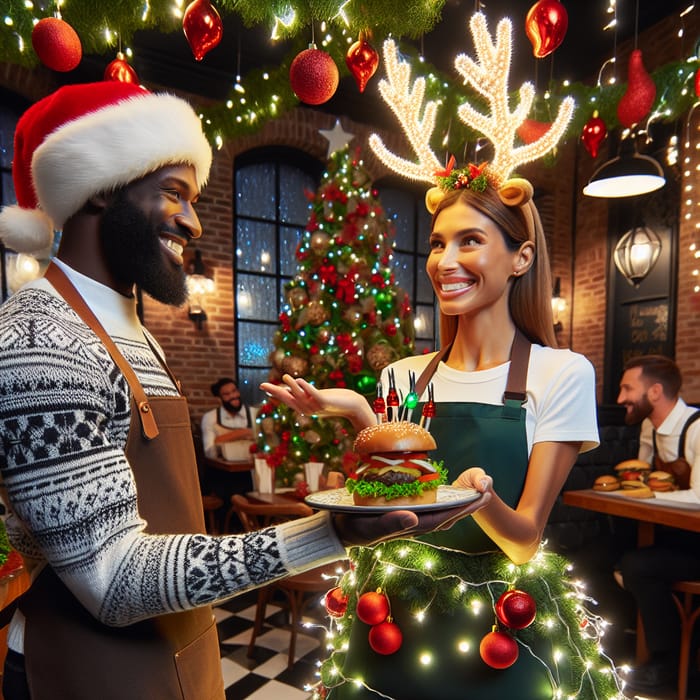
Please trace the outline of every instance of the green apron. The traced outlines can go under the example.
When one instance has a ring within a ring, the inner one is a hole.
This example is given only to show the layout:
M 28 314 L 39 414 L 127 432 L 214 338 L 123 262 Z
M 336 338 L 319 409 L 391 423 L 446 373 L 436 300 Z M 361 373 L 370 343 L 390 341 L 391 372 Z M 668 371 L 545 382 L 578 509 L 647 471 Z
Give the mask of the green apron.
M 544 700 L 553 697 L 553 686 L 563 682 L 563 687 L 576 690 L 572 696 L 583 698 L 577 678 L 570 679 L 568 663 L 558 662 L 553 683 L 547 663 L 553 656 L 552 642 L 536 632 L 536 623 L 517 633 L 519 653 L 517 661 L 507 669 L 494 669 L 483 661 L 478 650 L 483 637 L 492 631 L 495 620 L 493 604 L 511 584 L 526 591 L 538 599 L 538 617 L 550 613 L 540 609 L 539 600 L 562 592 L 565 562 L 558 558 L 554 565 L 560 567 L 549 577 L 519 577 L 520 567 L 515 567 L 469 516 L 448 529 L 412 540 L 396 540 L 370 548 L 357 548 L 351 551 L 353 569 L 342 587 L 349 593 L 347 621 L 351 626 L 347 653 L 332 655 L 322 666 L 322 679 L 330 687 L 329 700 L 351 700 L 385 698 L 400 700 Z M 438 446 L 431 458 L 444 461 L 451 482 L 464 470 L 477 464 L 493 477 L 494 489 L 509 506 L 516 508 L 523 489 L 528 462 L 524 401 L 526 372 L 530 346 L 512 363 L 504 406 L 473 403 L 438 403 L 430 428 Z M 390 614 L 402 633 L 401 647 L 392 655 L 382 655 L 372 650 L 368 638 L 370 627 L 352 615 L 359 595 L 381 588 L 390 602 Z M 520 391 L 511 391 L 513 375 L 525 363 Z M 458 582 L 469 582 L 466 592 L 456 593 Z M 428 558 L 432 564 L 430 577 L 422 574 Z M 404 575 L 386 574 L 385 563 Z M 577 635 L 580 620 L 573 618 L 569 622 Z M 423 621 L 417 621 L 415 611 L 427 610 Z M 604 683 L 606 691 L 616 689 Z

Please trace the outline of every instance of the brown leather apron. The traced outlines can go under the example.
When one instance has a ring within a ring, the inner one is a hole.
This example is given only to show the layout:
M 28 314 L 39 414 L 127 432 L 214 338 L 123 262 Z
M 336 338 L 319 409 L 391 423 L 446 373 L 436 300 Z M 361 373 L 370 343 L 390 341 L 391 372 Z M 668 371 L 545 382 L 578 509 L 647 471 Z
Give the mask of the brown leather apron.
M 92 700 L 96 697 L 106 700 L 220 700 L 224 698 L 217 631 L 211 608 L 207 606 L 187 611 L 158 616 L 126 627 L 109 627 L 99 622 L 82 606 L 48 565 L 23 597 L 20 607 L 25 616 L 25 661 L 32 700 Z M 113 344 L 77 292 L 58 267 L 51 265 L 46 276 L 71 306 L 102 340 L 129 381 L 132 392 L 131 422 L 126 452 L 137 487 L 139 513 L 147 523 L 147 533 L 205 533 L 205 527 L 187 404 L 184 397 L 145 397 L 142 388 L 131 385 L 136 376 L 118 351 L 113 355 Z
M 682 429 L 679 440 L 677 459 L 665 462 L 659 457 L 656 441 L 656 431 L 652 431 L 653 453 L 653 460 L 654 469 L 670 473 L 674 478 L 676 485 L 682 490 L 686 490 L 690 488 L 690 477 L 691 467 L 685 458 L 685 440 L 686 434 L 690 425 L 700 418 L 700 411 L 697 411 L 688 418 Z

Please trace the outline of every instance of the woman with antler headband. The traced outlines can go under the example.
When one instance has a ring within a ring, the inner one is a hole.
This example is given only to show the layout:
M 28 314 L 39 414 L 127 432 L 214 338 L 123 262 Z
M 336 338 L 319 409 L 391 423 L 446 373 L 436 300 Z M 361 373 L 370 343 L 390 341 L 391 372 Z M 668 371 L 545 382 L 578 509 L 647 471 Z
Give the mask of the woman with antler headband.
M 456 485 L 492 494 L 489 503 L 446 531 L 351 551 L 353 568 L 342 584 L 350 602 L 333 641 L 333 651 L 320 672 L 330 698 L 417 700 L 438 697 L 442 700 L 542 700 L 553 697 L 606 698 L 623 697 L 611 662 L 599 653 L 600 621 L 585 610 L 579 590 L 565 579 L 565 561 L 542 550 L 541 541 L 548 516 L 579 452 L 598 445 L 593 367 L 584 356 L 556 347 L 551 310 L 551 279 L 545 238 L 529 181 L 509 176 L 515 165 L 541 156 L 555 144 L 566 126 L 573 105 L 564 103 L 550 133 L 537 143 L 513 149 L 506 143 L 528 111 L 532 96 L 526 87 L 520 90 L 521 106 L 509 111 L 506 71 L 510 61 L 510 23 L 500 22 L 495 45 L 491 43 L 482 14 L 470 21 L 481 64 L 461 55 L 456 62 L 459 71 L 491 102 L 491 118 L 464 104 L 460 117 L 492 139 L 495 157 L 489 164 L 440 169 L 429 149 L 426 133 L 436 108 L 429 102 L 420 120 L 415 100 L 422 101 L 424 85 L 419 77 L 410 91 L 407 65 L 399 62 L 393 42 L 384 43 L 387 77 L 379 90 L 401 120 L 422 164 L 416 165 L 390 154 L 375 136 L 371 146 L 390 168 L 434 183 L 425 200 L 433 216 L 427 270 L 440 306 L 441 351 L 400 360 L 382 372 L 385 395 L 391 375 L 401 396 L 414 389 L 421 399 L 413 419 L 418 419 L 431 387 L 430 429 L 438 446 L 433 456 L 443 461 Z M 318 390 L 303 380 L 284 377 L 285 387 L 263 384 L 263 388 L 301 413 L 346 415 L 358 430 L 376 421 L 372 409 L 362 397 L 346 389 Z M 390 627 L 369 626 L 356 618 L 357 603 L 365 593 L 379 591 L 388 599 Z

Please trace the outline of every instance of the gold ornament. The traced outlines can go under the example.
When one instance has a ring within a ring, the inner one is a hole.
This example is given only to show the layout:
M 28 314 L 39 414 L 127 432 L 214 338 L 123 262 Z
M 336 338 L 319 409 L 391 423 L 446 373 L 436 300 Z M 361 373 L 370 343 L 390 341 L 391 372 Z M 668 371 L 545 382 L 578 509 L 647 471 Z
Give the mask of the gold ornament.
M 302 377 L 307 373 L 308 367 L 308 362 L 303 358 L 291 356 L 292 357 L 285 357 L 282 363 L 282 370 L 293 377 Z
M 318 231 L 313 233 L 310 239 L 310 247 L 318 254 L 323 254 L 328 250 L 330 243 L 330 238 L 328 234 L 322 231 Z
M 367 362 L 374 372 L 378 372 L 391 363 L 395 359 L 395 351 L 386 343 L 378 343 L 369 348 L 369 349 L 366 353 Z

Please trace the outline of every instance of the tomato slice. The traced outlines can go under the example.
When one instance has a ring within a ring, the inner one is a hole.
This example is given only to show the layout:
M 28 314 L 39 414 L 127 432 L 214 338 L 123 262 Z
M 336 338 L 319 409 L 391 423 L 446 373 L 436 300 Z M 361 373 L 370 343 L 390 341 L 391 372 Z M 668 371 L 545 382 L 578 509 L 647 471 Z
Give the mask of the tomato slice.
M 437 473 L 426 473 L 419 477 L 418 480 L 420 482 L 426 482 L 438 479 L 441 476 Z

